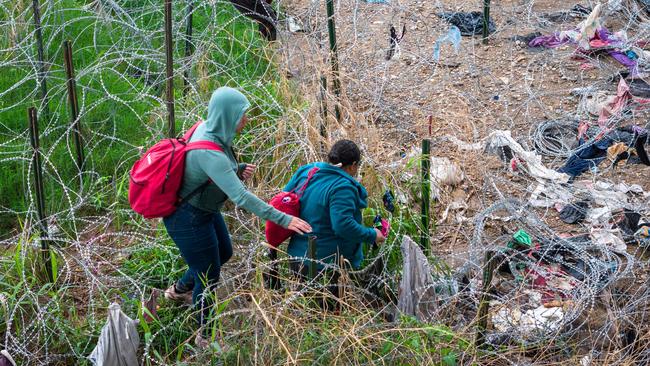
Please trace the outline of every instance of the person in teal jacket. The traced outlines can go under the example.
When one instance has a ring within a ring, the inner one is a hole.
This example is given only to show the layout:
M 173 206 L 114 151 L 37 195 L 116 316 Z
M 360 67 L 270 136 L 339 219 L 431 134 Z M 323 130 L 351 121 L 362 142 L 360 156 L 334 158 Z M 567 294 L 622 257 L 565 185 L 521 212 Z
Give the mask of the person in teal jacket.
M 328 154 L 329 163 L 319 162 L 304 165 L 298 169 L 284 189 L 287 192 L 302 187 L 312 169 L 318 169 L 309 182 L 300 199 L 300 217 L 308 221 L 313 229 L 311 234 L 317 236 L 316 258 L 325 263 L 337 263 L 336 256 L 341 255 L 350 262 L 353 268 L 359 268 L 363 259 L 362 243 L 384 242 L 385 238 L 378 229 L 363 226 L 361 211 L 367 207 L 367 191 L 360 182 L 355 179 L 361 158 L 360 150 L 355 143 L 349 140 L 340 140 L 335 143 Z M 288 255 L 294 259 L 291 265 L 294 270 L 301 266 L 303 270 L 308 267 L 308 237 L 304 235 L 293 235 L 288 246 Z M 318 266 L 319 270 L 323 268 L 322 264 Z
M 222 146 L 223 152 L 208 150 L 191 150 L 186 155 L 183 181 L 179 195 L 184 201 L 173 214 L 163 219 L 167 232 L 175 243 L 189 268 L 180 279 L 165 291 L 165 298 L 177 301 L 192 302 L 198 311 L 199 321 L 202 331 L 196 336 L 196 344 L 203 349 L 209 345 L 206 335 L 211 331 L 205 326 L 209 317 L 210 305 L 210 296 L 204 296 L 204 291 L 216 285 L 219 279 L 221 266 L 227 262 L 232 255 L 232 246 L 227 227 L 220 212 L 223 205 L 227 199 L 263 219 L 272 221 L 299 234 L 311 232 L 309 224 L 302 219 L 282 213 L 258 198 L 246 189 L 242 181 L 252 176 L 255 166 L 247 164 L 238 164 L 235 158 L 232 145 L 235 135 L 243 129 L 247 122 L 246 111 L 251 104 L 240 91 L 223 86 L 213 93 L 209 103 L 207 119 L 197 127 L 190 141 L 208 140 Z

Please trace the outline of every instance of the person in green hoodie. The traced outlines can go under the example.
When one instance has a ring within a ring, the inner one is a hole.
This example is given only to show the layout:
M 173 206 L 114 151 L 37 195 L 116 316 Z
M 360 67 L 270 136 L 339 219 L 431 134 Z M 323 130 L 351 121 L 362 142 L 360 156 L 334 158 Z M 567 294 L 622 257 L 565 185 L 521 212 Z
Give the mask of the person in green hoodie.
M 351 140 L 339 140 L 332 147 L 328 155 L 329 164 L 324 162 L 318 162 L 305 165 L 299 168 L 283 190 L 288 192 L 302 186 L 311 171 L 317 169 L 300 198 L 300 217 L 308 221 L 312 228 L 312 234 L 317 237 L 316 258 L 319 262 L 337 264 L 339 255 L 350 261 L 353 268 L 359 268 L 363 259 L 362 243 L 382 243 L 385 239 L 380 230 L 362 225 L 362 209 L 367 207 L 367 192 L 363 185 L 354 178 L 358 173 L 361 156 L 358 146 Z M 289 263 L 293 271 L 305 276 L 309 265 L 308 254 L 308 237 L 304 235 L 293 235 L 287 249 L 289 256 L 294 259 Z M 323 270 L 324 265 L 318 264 L 319 271 Z
M 223 152 L 208 150 L 191 150 L 186 155 L 183 182 L 179 194 L 181 198 L 189 197 L 174 213 L 163 219 L 167 232 L 175 243 L 189 268 L 180 279 L 165 291 L 165 298 L 177 301 L 192 302 L 198 311 L 198 320 L 202 331 L 198 332 L 196 339 L 197 346 L 204 348 L 210 344 L 206 336 L 210 330 L 206 327 L 209 317 L 211 296 L 205 296 L 205 290 L 213 288 L 219 280 L 221 267 L 229 260 L 233 253 L 229 232 L 220 211 L 225 201 L 229 198 L 234 204 L 251 212 L 262 219 L 272 221 L 299 234 L 309 233 L 311 229 L 310 225 L 302 219 L 282 213 L 258 198 L 246 189 L 241 181 L 252 177 L 255 165 L 238 164 L 233 152 L 232 146 L 235 135 L 241 131 L 247 123 L 246 110 L 250 107 L 250 103 L 242 93 L 229 87 L 221 87 L 212 94 L 208 107 L 208 116 L 204 123 L 197 127 L 190 141 L 208 140 L 216 143 L 222 147 Z

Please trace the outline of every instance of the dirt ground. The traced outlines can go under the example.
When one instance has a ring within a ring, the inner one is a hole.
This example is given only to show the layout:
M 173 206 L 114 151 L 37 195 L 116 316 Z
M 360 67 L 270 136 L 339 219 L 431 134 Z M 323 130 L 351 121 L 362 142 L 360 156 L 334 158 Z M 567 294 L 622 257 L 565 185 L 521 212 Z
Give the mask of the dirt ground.
M 449 44 L 442 45 L 440 62 L 434 62 L 433 51 L 435 40 L 446 34 L 449 24 L 435 15 L 442 11 L 481 11 L 481 1 L 442 1 L 394 0 L 384 4 L 350 1 L 334 2 L 341 84 L 343 88 L 344 121 L 340 127 L 334 123 L 331 105 L 334 99 L 329 68 L 325 2 L 297 1 L 286 2 L 287 13 L 303 23 L 305 33 L 288 33 L 282 43 L 285 66 L 297 84 L 303 87 L 306 94 L 318 95 L 319 76 L 324 75 L 329 78 L 330 134 L 356 137 L 364 146 L 366 155 L 381 151 L 381 155 L 367 158 L 379 165 L 399 159 L 399 153 L 418 148 L 421 138 L 433 138 L 432 155 L 446 157 L 461 167 L 466 179 L 459 187 L 444 190 L 436 207 L 437 218 L 453 200 L 464 199 L 469 206 L 463 217 L 471 218 L 498 198 L 493 187 L 499 187 L 507 194 L 524 200 L 530 188 L 526 180 L 510 172 L 498 158 L 479 151 L 465 152 L 440 137 L 451 136 L 469 143 L 477 142 L 496 129 L 511 130 L 514 138 L 528 149 L 532 149 L 531 135 L 539 123 L 548 120 L 577 120 L 586 118 L 577 111 L 580 97 L 571 93 L 572 89 L 589 87 L 615 93 L 616 85 L 614 77 L 625 68 L 607 56 L 589 60 L 593 67 L 583 70 L 580 62 L 572 59 L 573 45 L 553 49 L 532 49 L 512 38 L 534 32 L 547 34 L 576 27 L 583 18 L 571 17 L 564 22 L 550 22 L 545 15 L 570 9 L 576 3 L 551 1 L 492 1 L 490 13 L 498 30 L 490 36 L 488 45 L 482 44 L 481 36 L 463 37 L 457 54 Z M 461 261 L 471 232 L 471 223 L 456 221 L 451 214 L 447 222 L 439 222 L 434 244 L 437 254 L 451 254 Z M 645 191 L 650 191 L 650 180 L 645 179 L 650 169 L 642 165 L 619 166 L 615 171 L 602 164 L 598 178 L 642 185 Z M 612 12 L 605 10 L 604 24 L 613 31 L 625 29 L 631 39 L 645 35 L 627 11 Z M 395 25 L 399 36 L 404 26 L 406 31 L 392 60 L 386 60 L 390 25 Z M 557 212 L 537 212 L 551 226 L 560 231 L 573 230 L 557 219 Z M 642 111 L 622 124 L 644 124 L 646 113 Z M 543 162 L 552 168 L 560 167 L 564 161 L 547 159 Z M 580 178 L 590 180 L 597 177 L 587 172 Z M 428 126 L 428 116 L 432 116 L 432 126 Z M 580 2 L 586 7 L 596 3 Z

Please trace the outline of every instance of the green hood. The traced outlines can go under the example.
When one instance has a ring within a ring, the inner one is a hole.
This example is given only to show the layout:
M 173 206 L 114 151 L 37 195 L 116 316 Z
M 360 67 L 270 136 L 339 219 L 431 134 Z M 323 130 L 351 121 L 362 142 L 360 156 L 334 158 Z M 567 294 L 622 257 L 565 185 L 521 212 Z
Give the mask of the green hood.
M 209 102 L 207 119 L 197 131 L 198 135 L 202 135 L 220 144 L 221 146 L 230 148 L 236 133 L 236 128 L 238 124 L 245 112 L 250 106 L 248 99 L 242 93 L 235 89 L 228 87 L 221 87 L 214 91 Z

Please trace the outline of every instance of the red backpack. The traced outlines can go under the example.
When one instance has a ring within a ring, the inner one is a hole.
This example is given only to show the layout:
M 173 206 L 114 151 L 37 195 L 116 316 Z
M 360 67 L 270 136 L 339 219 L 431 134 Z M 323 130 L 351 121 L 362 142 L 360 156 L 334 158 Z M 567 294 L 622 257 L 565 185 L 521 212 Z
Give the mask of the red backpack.
M 181 186 L 184 173 L 185 155 L 188 151 L 200 149 L 223 151 L 221 147 L 212 141 L 197 141 L 188 143 L 196 128 L 201 124 L 200 120 L 188 130 L 183 137 L 165 139 L 152 146 L 139 160 L 135 162 L 130 172 L 129 195 L 129 202 L 133 210 L 147 218 L 166 217 L 175 211 L 179 203 L 178 192 Z M 205 186 L 203 185 L 184 198 L 184 201 Z
M 307 187 L 308 183 L 319 169 L 318 167 L 314 167 L 309 172 L 306 181 L 297 190 L 295 188 L 289 192 L 281 192 L 276 195 L 270 200 L 269 204 L 278 210 L 287 214 L 298 217 L 300 212 L 300 204 L 299 200 Z M 266 221 L 265 233 L 267 242 L 273 247 L 277 247 L 283 242 L 295 233 L 291 230 L 287 229 L 271 221 Z

